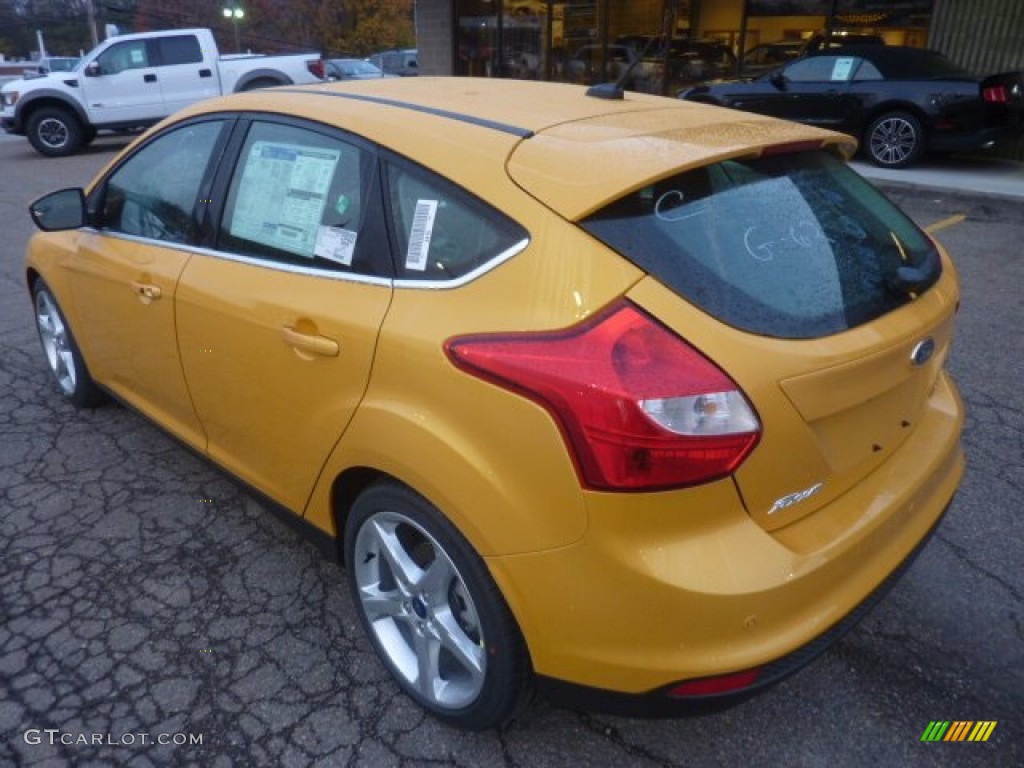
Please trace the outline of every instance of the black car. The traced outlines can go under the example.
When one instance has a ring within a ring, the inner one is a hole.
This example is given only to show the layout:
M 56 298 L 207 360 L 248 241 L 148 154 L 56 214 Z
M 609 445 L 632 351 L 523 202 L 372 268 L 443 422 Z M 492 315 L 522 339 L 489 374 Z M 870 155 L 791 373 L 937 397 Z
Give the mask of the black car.
M 896 168 L 912 164 L 925 151 L 964 151 L 983 147 L 1002 137 L 1024 133 L 1024 72 L 1013 72 L 979 78 L 958 67 L 936 51 L 904 47 L 870 45 L 815 52 L 756 78 L 706 83 L 678 92 L 681 98 L 732 107 L 842 131 L 858 137 L 867 156 L 878 166 Z

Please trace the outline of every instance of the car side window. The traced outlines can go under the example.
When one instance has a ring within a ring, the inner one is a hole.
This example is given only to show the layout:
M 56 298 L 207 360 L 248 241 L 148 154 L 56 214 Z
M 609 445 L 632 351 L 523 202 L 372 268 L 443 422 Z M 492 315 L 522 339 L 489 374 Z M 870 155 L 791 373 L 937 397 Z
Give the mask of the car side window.
M 104 229 L 131 235 L 179 243 L 193 242 L 197 234 L 195 210 L 200 187 L 224 124 L 220 119 L 187 125 L 168 132 L 148 143 L 129 158 L 106 181 L 102 210 L 101 225 Z
M 857 70 L 854 79 L 857 81 L 875 81 L 884 79 L 883 75 L 873 63 L 863 59 L 860 66 Z
M 857 60 L 848 56 L 817 56 L 819 57 L 804 58 L 789 65 L 785 70 L 785 77 L 792 82 L 847 82 L 850 78 Z
M 197 38 L 193 35 L 182 35 L 156 39 L 160 52 L 161 65 L 166 66 L 179 65 L 203 62 L 203 56 L 201 48 Z
M 146 39 L 115 44 L 102 53 L 97 59 L 101 75 L 114 75 L 126 70 L 150 67 Z
M 245 140 L 229 188 L 217 245 L 222 250 L 294 265 L 365 274 L 377 274 L 378 257 L 373 252 L 378 240 L 365 232 L 373 179 L 374 159 L 371 153 L 336 137 L 294 125 L 254 121 Z
M 499 212 L 462 189 L 423 169 L 389 164 L 387 174 L 392 229 L 397 247 L 397 275 L 404 279 L 442 281 L 459 278 L 477 269 L 526 240 L 529 234 L 520 226 Z

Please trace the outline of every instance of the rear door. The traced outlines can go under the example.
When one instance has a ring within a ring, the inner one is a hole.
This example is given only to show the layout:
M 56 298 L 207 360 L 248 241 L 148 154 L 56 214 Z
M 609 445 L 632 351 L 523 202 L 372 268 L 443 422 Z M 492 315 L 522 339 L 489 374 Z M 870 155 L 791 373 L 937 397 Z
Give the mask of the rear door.
M 367 145 L 315 124 L 268 118 L 251 123 L 231 174 L 219 180 L 212 194 L 220 228 L 214 246 L 194 255 L 183 272 L 177 297 L 177 323 L 182 364 L 192 400 L 209 439 L 209 454 L 235 474 L 294 511 L 302 512 L 323 464 L 351 418 L 366 389 L 379 330 L 392 295 L 390 252 L 384 228 L 375 154 Z
M 192 103 L 221 94 L 212 54 L 204 57 L 199 40 L 194 33 L 157 38 L 154 42 L 158 55 L 159 67 L 158 76 L 166 113 L 170 114 Z

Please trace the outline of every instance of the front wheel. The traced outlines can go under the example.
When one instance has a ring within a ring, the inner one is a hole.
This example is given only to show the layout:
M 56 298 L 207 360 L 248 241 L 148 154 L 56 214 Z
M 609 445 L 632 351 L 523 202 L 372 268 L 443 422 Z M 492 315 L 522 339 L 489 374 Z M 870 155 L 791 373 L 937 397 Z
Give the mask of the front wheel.
M 46 157 L 61 157 L 71 155 L 82 146 L 84 137 L 83 126 L 77 118 L 67 110 L 56 107 L 44 107 L 34 112 L 28 120 L 26 127 L 27 138 L 35 150 Z
M 48 286 L 40 279 L 33 285 L 33 296 L 37 328 L 48 367 L 61 393 L 76 407 L 85 408 L 96 406 L 104 400 L 103 394 L 91 378 L 70 328 Z
M 869 158 L 875 165 L 886 168 L 903 168 L 915 162 L 924 151 L 924 134 L 920 121 L 913 115 L 907 112 L 891 112 L 879 116 L 871 123 L 866 132 L 863 144 Z
M 345 537 L 346 559 L 355 606 L 378 655 L 407 694 L 436 717 L 452 725 L 473 731 L 493 727 L 508 721 L 525 700 L 530 678 L 529 659 L 519 629 L 483 561 L 453 526 L 432 505 L 406 487 L 388 482 L 371 486 L 356 500 L 346 525 Z

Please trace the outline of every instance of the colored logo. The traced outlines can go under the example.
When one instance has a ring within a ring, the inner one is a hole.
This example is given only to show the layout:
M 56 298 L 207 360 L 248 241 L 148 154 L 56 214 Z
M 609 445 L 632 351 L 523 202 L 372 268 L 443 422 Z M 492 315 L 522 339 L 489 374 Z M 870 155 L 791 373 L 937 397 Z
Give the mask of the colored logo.
M 925 742 L 935 742 L 939 741 L 958 742 L 968 741 L 977 742 L 988 741 L 998 721 L 931 721 L 919 740 Z

